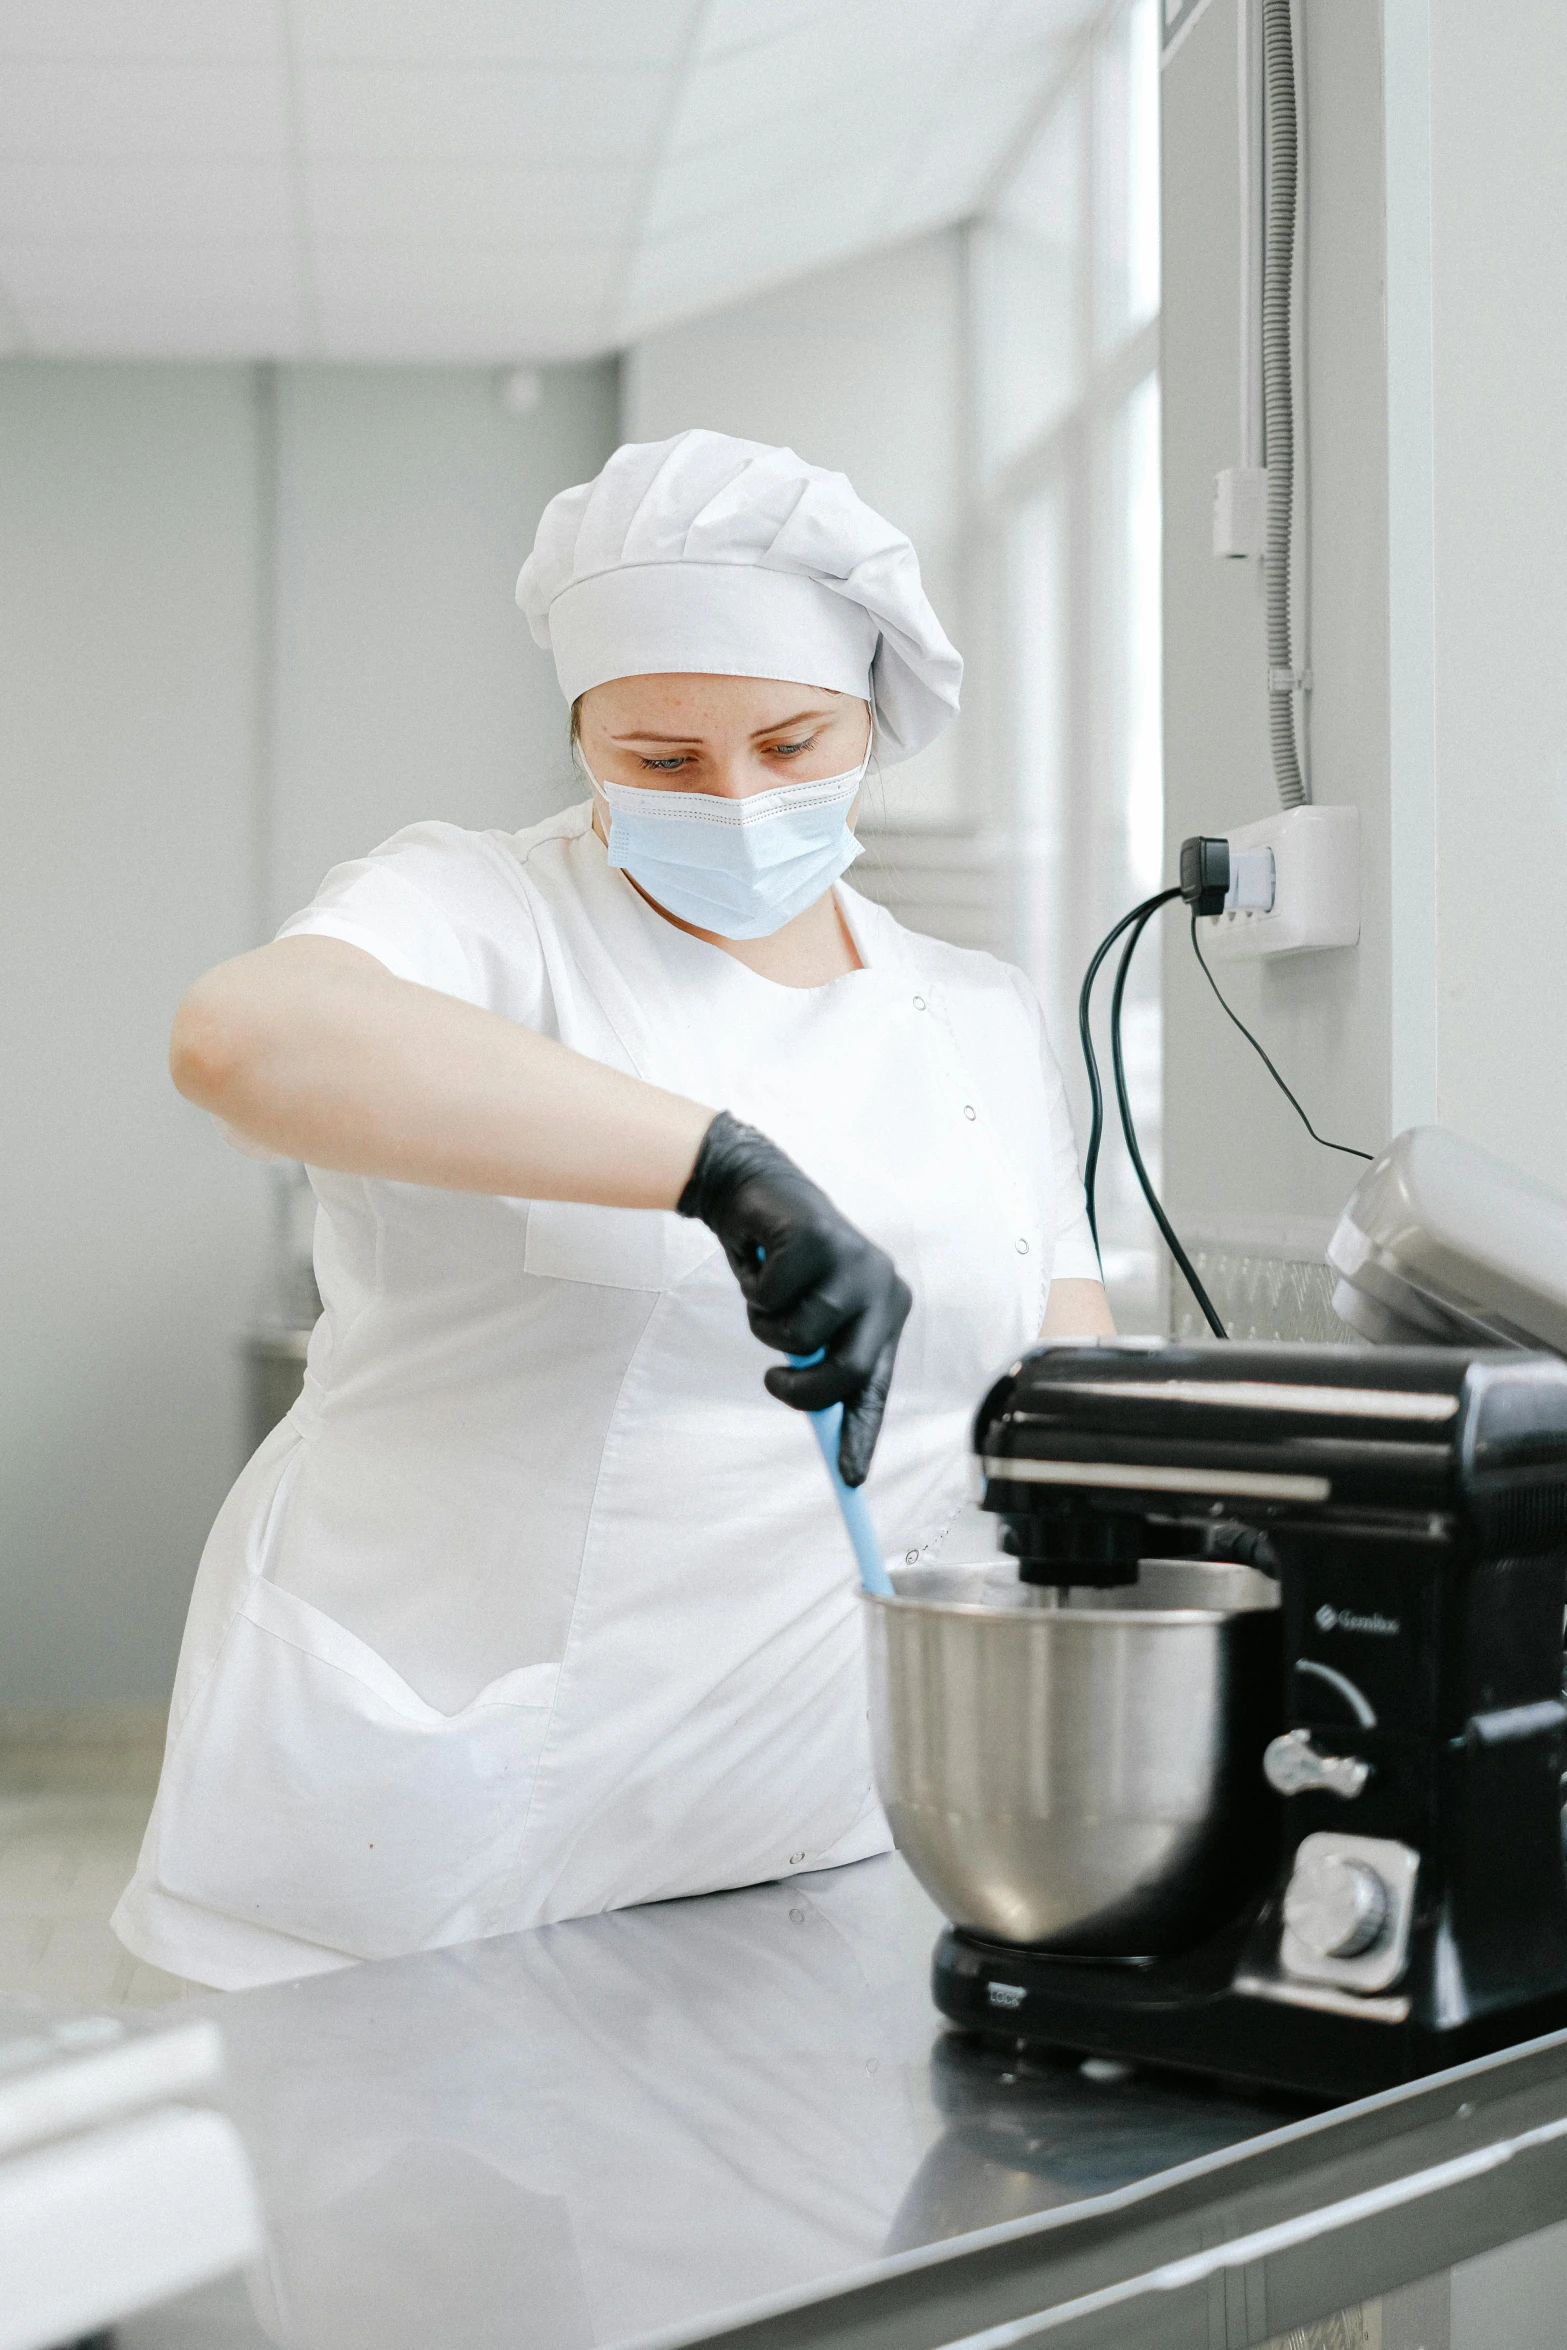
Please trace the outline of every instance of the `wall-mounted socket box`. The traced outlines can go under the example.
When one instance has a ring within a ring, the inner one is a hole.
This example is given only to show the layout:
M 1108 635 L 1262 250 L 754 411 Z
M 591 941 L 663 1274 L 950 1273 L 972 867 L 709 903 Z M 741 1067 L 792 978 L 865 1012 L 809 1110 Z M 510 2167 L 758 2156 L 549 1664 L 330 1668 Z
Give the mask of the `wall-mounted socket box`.
M 1360 819 L 1355 807 L 1305 805 L 1231 831 L 1227 836 L 1233 864 L 1244 852 L 1271 850 L 1273 861 L 1272 905 L 1244 907 L 1200 919 L 1204 951 L 1215 960 L 1250 958 L 1355 946 L 1360 936 Z
M 1222 470 L 1215 477 L 1212 522 L 1213 552 L 1218 558 L 1262 557 L 1266 549 L 1267 479 L 1266 468 L 1241 466 Z

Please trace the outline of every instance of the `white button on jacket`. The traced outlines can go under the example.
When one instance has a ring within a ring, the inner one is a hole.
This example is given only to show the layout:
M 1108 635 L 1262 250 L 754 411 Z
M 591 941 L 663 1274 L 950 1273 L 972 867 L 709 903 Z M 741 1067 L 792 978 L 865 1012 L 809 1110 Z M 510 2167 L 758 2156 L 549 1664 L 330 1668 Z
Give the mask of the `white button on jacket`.
M 482 1197 L 313 1170 L 322 1299 L 302 1399 L 241 1474 L 204 1553 L 180 1659 L 164 1773 L 137 1872 L 114 1921 L 130 1948 L 175 1973 L 230 1987 L 860 1858 L 889 1842 L 871 1782 L 856 1577 L 807 1422 L 763 1391 L 767 1362 L 714 1236 L 675 1214 Z M 884 1550 L 936 1556 L 964 1503 L 969 1418 L 995 1371 L 1038 1331 L 1049 1274 L 1095 1277 L 1063 1089 L 1026 983 L 994 959 L 915 936 L 847 887 L 838 892 L 866 968 L 809 991 L 782 988 L 663 920 L 608 863 L 584 805 L 515 837 L 423 824 L 334 874 L 288 930 L 346 939 L 402 976 L 523 1022 L 597 1059 L 735 1114 L 768 1132 L 896 1262 L 915 1294 L 867 1493 Z

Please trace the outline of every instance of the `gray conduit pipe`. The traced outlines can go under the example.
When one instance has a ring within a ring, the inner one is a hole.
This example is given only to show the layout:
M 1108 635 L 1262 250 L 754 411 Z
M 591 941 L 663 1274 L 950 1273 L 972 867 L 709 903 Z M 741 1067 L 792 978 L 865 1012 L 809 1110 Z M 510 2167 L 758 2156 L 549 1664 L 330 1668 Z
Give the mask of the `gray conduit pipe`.
M 1297 174 L 1297 132 L 1290 0 L 1262 0 L 1266 139 L 1266 205 L 1262 328 L 1265 448 L 1267 496 L 1264 578 L 1270 738 L 1275 781 L 1283 808 L 1306 805 L 1308 795 L 1298 760 L 1294 715 L 1295 678 L 1291 639 L 1290 586 L 1293 483 L 1293 422 L 1291 368 L 1291 298 Z

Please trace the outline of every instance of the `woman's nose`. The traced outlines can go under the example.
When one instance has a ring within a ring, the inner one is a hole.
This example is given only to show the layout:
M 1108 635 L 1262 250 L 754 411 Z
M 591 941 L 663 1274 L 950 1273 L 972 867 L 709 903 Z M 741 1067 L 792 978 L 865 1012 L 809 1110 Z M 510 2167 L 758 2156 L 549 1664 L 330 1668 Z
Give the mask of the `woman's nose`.
M 704 788 L 717 796 L 740 799 L 766 788 L 773 779 L 747 751 L 740 751 L 728 756 L 713 754 Z

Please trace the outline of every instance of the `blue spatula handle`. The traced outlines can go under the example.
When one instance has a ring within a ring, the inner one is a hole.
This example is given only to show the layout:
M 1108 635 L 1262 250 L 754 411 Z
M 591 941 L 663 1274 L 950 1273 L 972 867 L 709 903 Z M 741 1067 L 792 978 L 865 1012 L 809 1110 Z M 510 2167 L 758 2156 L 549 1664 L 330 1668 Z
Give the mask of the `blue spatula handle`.
M 887 1574 L 862 1489 L 848 1486 L 840 1472 L 838 1457 L 843 1411 L 841 1402 L 807 1414 L 831 1480 L 865 1591 L 876 1596 L 894 1597 L 893 1586 Z M 789 1358 L 795 1368 L 807 1368 L 824 1359 L 824 1348 L 809 1356 Z
M 886 1570 L 862 1490 L 848 1486 L 841 1475 L 838 1458 L 843 1412 L 841 1402 L 807 1413 L 839 1506 L 865 1592 L 880 1597 L 896 1596 Z M 825 1358 L 825 1347 L 803 1357 L 790 1356 L 794 1368 L 809 1368 Z M 765 1261 L 765 1249 L 757 1247 L 757 1262 Z

